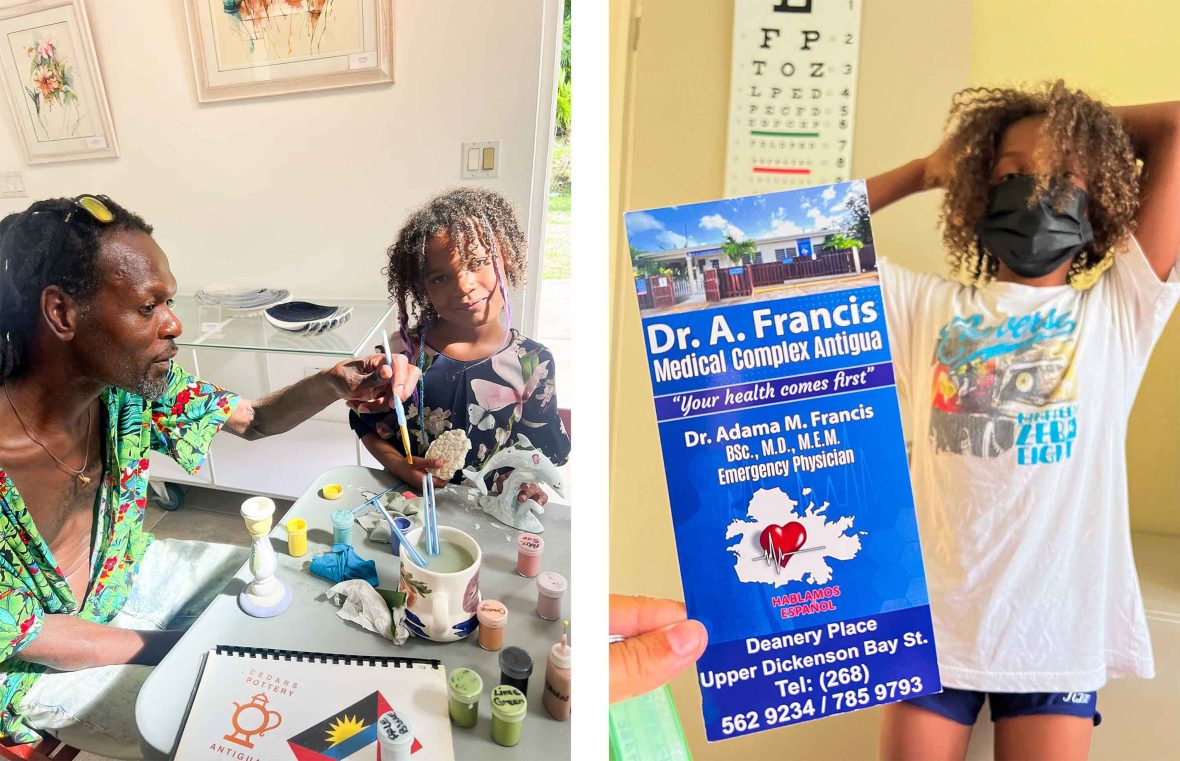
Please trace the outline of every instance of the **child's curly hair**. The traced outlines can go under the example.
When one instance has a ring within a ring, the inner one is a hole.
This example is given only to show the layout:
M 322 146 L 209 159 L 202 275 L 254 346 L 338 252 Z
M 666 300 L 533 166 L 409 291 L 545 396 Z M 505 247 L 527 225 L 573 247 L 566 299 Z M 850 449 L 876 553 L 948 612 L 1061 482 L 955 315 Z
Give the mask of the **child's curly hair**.
M 1028 116 L 1043 116 L 1044 164 L 1052 174 L 1038 178 L 1038 191 L 1048 191 L 1055 205 L 1067 202 L 1070 183 L 1053 181 L 1074 170 L 1082 172 L 1087 181 L 1088 213 L 1095 240 L 1078 254 L 1069 270 L 1069 282 L 1076 287 L 1089 287 L 1111 263 L 1112 249 L 1132 233 L 1139 202 L 1139 174 L 1131 142 L 1116 116 L 1101 103 L 1059 80 L 1029 89 L 981 88 L 966 89 L 955 95 L 946 126 L 953 164 L 940 214 L 949 265 L 957 276 L 969 283 L 983 284 L 996 275 L 1000 261 L 981 246 L 975 227 L 986 211 L 990 176 L 1005 131 L 1014 123 Z
M 465 260 L 473 256 L 477 246 L 481 246 L 492 255 L 507 309 L 506 284 L 515 287 L 524 282 L 528 240 L 521 228 L 513 205 L 503 196 L 493 191 L 475 187 L 462 187 L 447 191 L 433 198 L 411 215 L 401 229 L 394 243 L 387 250 L 388 264 L 385 270 L 388 290 L 398 309 L 400 334 L 406 350 L 412 355 L 416 350 L 416 339 L 422 328 L 438 316 L 427 298 L 424 282 L 426 250 L 434 236 L 447 233 Z M 500 271 L 495 254 L 500 255 L 504 270 Z M 417 321 L 412 330 L 410 326 L 411 315 L 416 315 Z

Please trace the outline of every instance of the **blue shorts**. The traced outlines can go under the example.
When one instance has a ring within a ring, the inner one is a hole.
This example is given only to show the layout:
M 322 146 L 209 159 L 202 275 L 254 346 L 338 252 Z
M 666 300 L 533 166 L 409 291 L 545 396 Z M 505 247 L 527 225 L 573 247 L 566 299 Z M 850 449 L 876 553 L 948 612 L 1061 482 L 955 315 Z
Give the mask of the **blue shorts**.
M 1096 710 L 1097 692 L 1041 693 L 992 693 L 946 688 L 943 692 L 906 701 L 910 704 L 930 711 L 967 726 L 973 726 L 986 698 L 990 705 L 992 722 L 1004 719 L 1032 715 L 1068 715 L 1091 719 L 1096 727 L 1101 723 L 1101 714 Z

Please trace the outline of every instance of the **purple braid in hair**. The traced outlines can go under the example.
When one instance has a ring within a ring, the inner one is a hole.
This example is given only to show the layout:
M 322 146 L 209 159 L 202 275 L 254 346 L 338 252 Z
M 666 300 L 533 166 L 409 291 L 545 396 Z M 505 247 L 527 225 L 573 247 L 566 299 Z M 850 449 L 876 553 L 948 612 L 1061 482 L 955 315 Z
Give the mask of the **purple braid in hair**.
M 499 245 L 496 234 L 486 217 L 481 215 L 481 222 L 490 241 L 490 253 L 497 281 L 497 285 L 504 304 L 506 335 L 504 345 L 511 343 L 512 327 L 512 313 L 504 278 L 501 273 L 501 269 L 499 265 Z

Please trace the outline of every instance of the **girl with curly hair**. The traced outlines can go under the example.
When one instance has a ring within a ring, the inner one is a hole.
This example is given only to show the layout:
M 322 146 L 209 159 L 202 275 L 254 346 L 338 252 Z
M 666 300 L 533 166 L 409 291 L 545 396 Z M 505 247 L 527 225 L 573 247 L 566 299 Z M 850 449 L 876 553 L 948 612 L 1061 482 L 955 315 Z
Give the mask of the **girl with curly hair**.
M 422 484 L 423 472 L 443 464 L 423 458 L 432 441 L 447 430 L 463 430 L 472 444 L 463 468 L 478 470 L 498 451 L 524 437 L 559 466 L 568 458 L 570 442 L 557 409 L 554 360 L 548 348 L 512 329 L 507 289 L 524 282 L 527 243 L 511 203 L 497 192 L 468 186 L 439 194 L 409 217 L 388 252 L 388 289 L 398 311 L 400 346 L 382 348 L 402 353 L 422 370 L 414 400 L 406 409 L 412 452 L 404 453 L 397 422 L 388 410 L 374 414 L 352 412 L 349 421 L 369 452 L 391 473 L 411 485 Z M 542 504 L 548 499 L 539 485 L 527 484 L 520 489 L 519 501 L 531 498 Z
M 1095 693 L 1110 677 L 1154 675 L 1153 656 L 1131 550 L 1124 443 L 1129 413 L 1150 354 L 1180 296 L 1174 269 L 1180 249 L 1180 102 L 1110 109 L 1057 81 L 1030 90 L 973 88 L 955 96 L 943 145 L 934 153 L 867 181 L 872 211 L 930 187 L 945 190 L 940 218 L 952 279 L 910 272 L 882 260 L 880 271 L 902 407 L 913 439 L 911 467 L 944 693 L 888 706 L 883 713 L 880 750 L 884 758 L 963 758 L 978 713 L 986 699 L 995 725 L 997 758 L 1084 758 L 1098 714 Z

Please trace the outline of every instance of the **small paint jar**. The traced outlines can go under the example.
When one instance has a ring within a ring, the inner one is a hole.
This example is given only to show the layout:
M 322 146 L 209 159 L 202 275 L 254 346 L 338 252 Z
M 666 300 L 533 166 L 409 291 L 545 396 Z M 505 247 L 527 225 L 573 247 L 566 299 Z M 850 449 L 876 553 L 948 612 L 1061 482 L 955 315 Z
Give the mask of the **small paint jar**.
M 334 510 L 331 515 L 331 519 L 333 531 L 333 545 L 340 544 L 351 545 L 351 537 L 353 518 L 352 511 L 345 509 Z
M 412 525 L 410 519 L 403 516 L 398 516 L 393 518 L 394 525 L 401 531 L 403 535 L 409 531 Z M 400 556 L 400 549 L 401 543 L 397 535 L 391 531 L 391 536 L 392 554 Z
M 527 712 L 527 699 L 521 691 L 511 686 L 501 685 L 493 689 L 491 696 L 492 724 L 491 732 L 493 740 L 499 745 L 511 747 L 519 743 L 522 731 L 522 725 Z
M 501 602 L 494 600 L 483 600 L 477 608 L 477 618 L 479 626 L 479 645 L 484 649 L 490 651 L 497 651 L 502 648 L 507 614 L 507 609 Z
M 382 761 L 410 761 L 414 737 L 408 722 L 395 711 L 388 711 L 379 717 L 377 723 L 378 742 Z
M 555 572 L 548 571 L 537 575 L 537 591 L 538 595 L 537 614 L 542 618 L 548 620 L 556 620 L 561 617 L 562 605 L 562 599 L 567 587 L 567 581 L 562 575 Z
M 297 518 L 293 518 L 287 521 L 286 526 L 288 537 L 288 554 L 293 557 L 300 557 L 306 554 L 308 548 L 307 541 L 307 524 L 305 520 Z
M 526 577 L 534 577 L 538 575 L 540 567 L 540 561 L 544 548 L 544 542 L 542 538 L 533 534 L 525 533 L 518 536 L 518 555 L 516 571 L 519 575 Z
M 510 646 L 501 650 L 498 661 L 501 672 L 501 685 L 506 685 L 518 689 L 523 696 L 527 694 L 528 681 L 533 669 L 533 662 L 531 657 L 522 647 Z
M 477 723 L 479 702 L 482 696 L 483 686 L 482 680 L 478 673 L 468 668 L 460 668 L 451 672 L 448 679 L 449 705 L 449 712 L 452 720 L 458 727 L 471 728 Z

